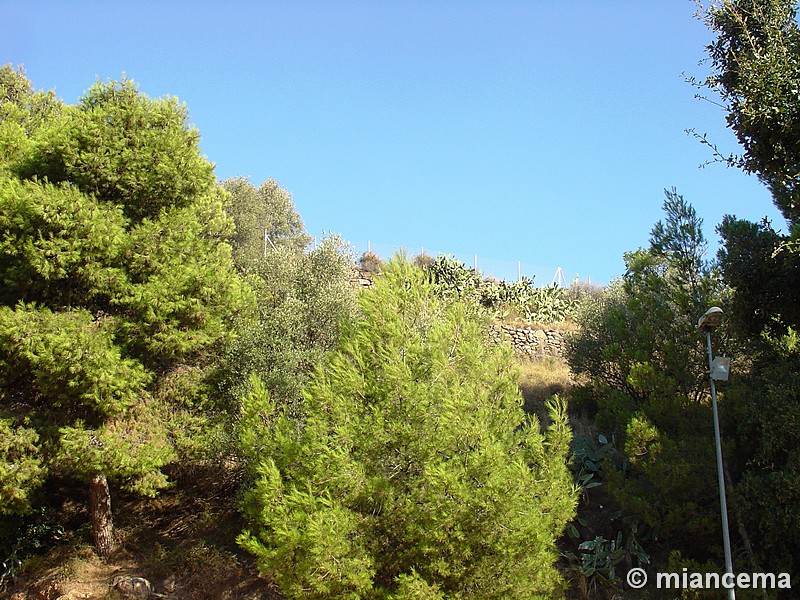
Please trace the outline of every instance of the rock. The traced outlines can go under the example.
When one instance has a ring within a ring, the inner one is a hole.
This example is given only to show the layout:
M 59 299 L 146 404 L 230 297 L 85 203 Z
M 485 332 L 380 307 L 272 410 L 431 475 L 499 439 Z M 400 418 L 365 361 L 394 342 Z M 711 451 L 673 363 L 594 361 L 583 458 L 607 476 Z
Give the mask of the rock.
M 543 329 L 528 325 L 514 326 L 501 323 L 491 325 L 490 339 L 497 343 L 509 343 L 514 352 L 519 355 L 526 356 L 535 360 L 550 356 L 557 357 L 563 357 L 565 345 L 565 336 L 563 332 L 551 329 Z
M 118 591 L 126 600 L 146 600 L 153 592 L 153 585 L 146 579 L 141 577 L 123 576 L 116 576 L 112 581 L 112 587 Z

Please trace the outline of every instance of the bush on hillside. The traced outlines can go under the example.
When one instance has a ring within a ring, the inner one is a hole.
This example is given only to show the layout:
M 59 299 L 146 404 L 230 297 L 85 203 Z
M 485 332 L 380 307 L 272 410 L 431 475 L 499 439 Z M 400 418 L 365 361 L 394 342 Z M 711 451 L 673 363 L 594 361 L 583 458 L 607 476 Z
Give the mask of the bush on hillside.
M 362 270 L 375 274 L 380 273 L 384 265 L 384 261 L 375 253 L 371 251 L 365 251 L 360 257 L 358 263 Z
M 241 443 L 251 462 L 256 481 L 243 502 L 249 528 L 240 538 L 241 545 L 255 555 L 260 571 L 274 575 L 289 598 L 445 598 L 550 598 L 563 583 L 553 564 L 559 556 L 554 542 L 574 513 L 576 497 L 567 465 L 570 437 L 564 403 L 556 399 L 550 405 L 551 424 L 543 434 L 536 418 L 524 413 L 510 350 L 487 344 L 483 321 L 464 302 L 441 299 L 421 270 L 402 259 L 394 259 L 360 300 L 363 318 L 346 332 L 339 345 L 305 389 L 304 419 L 300 424 L 278 406 L 256 379 L 243 407 Z
M 606 471 L 607 489 L 627 514 L 637 516 L 672 548 L 679 549 L 689 557 L 704 559 L 718 550 L 719 508 L 715 490 L 715 465 L 712 416 L 708 396 L 707 363 L 702 336 L 696 328 L 697 319 L 710 305 L 718 302 L 723 291 L 718 277 L 706 262 L 702 223 L 689 203 L 673 191 L 668 191 L 664 206 L 666 219 L 653 228 L 650 248 L 626 254 L 627 271 L 623 279 L 610 286 L 595 303 L 586 303 L 577 317 L 579 328 L 567 343 L 566 358 L 572 370 L 589 378 L 577 396 L 591 412 L 598 429 L 610 439 L 615 436 L 623 450 L 625 469 Z

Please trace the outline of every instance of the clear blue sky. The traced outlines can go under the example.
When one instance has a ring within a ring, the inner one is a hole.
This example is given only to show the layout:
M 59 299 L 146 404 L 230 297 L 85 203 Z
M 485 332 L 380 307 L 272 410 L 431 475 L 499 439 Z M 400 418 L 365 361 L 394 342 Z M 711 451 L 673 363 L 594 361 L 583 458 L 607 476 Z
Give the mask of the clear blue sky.
M 714 227 L 727 212 L 754 221 L 768 215 L 779 228 L 784 225 L 764 188 L 754 179 L 720 165 L 698 168 L 711 155 L 683 130 L 706 132 L 728 153 L 737 149 L 720 108 L 697 99 L 681 73 L 703 76 L 704 45 L 711 39 L 690 0 L 473 1 L 251 2 L 49 2 L 0 0 L 0 63 L 22 64 L 36 88 L 52 88 L 67 102 L 74 103 L 96 79 L 119 79 L 124 71 L 150 96 L 174 95 L 185 102 L 220 179 L 242 174 L 257 184 L 272 177 L 290 191 L 311 235 L 338 231 L 361 252 L 369 242 L 383 255 L 396 247 L 454 254 L 500 276 L 516 277 L 517 263 L 540 284 L 548 282 L 559 265 L 568 276 L 604 283 L 624 272 L 623 253 L 647 244 L 651 227 L 660 218 L 664 188 L 675 186 L 703 217 L 712 249 L 718 244 Z

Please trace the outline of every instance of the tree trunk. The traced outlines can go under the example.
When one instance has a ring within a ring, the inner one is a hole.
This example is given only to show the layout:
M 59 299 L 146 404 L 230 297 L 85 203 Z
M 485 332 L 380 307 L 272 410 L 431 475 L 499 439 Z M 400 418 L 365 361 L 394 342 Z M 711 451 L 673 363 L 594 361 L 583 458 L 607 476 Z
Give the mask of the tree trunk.
M 94 543 L 98 554 L 102 557 L 107 557 L 113 549 L 113 528 L 110 493 L 106 475 L 98 474 L 92 477 L 90 481 L 90 512 Z

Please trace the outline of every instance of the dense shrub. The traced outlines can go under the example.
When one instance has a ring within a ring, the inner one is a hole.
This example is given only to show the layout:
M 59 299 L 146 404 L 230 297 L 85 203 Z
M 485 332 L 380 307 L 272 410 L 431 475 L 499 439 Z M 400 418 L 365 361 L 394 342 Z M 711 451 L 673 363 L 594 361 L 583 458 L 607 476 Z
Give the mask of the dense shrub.
M 355 294 L 349 284 L 353 257 L 339 237 L 325 238 L 316 249 L 303 252 L 289 246 L 280 247 L 250 265 L 251 279 L 256 290 L 258 307 L 255 315 L 242 317 L 237 327 L 238 338 L 229 348 L 219 369 L 220 384 L 229 404 L 235 404 L 249 389 L 249 375 L 254 373 L 260 377 L 275 401 L 297 405 L 300 401 L 302 388 L 315 366 L 337 343 L 341 324 L 353 319 L 356 311 Z
M 384 265 L 384 261 L 374 252 L 370 251 L 366 251 L 359 257 L 358 264 L 362 270 L 375 274 L 380 273 Z
M 418 255 L 414 259 L 414 263 L 418 266 L 424 269 L 430 267 L 434 263 L 435 259 L 431 256 L 423 251 Z
M 664 206 L 666 219 L 653 228 L 650 248 L 626 254 L 626 275 L 607 289 L 595 303 L 586 303 L 577 317 L 579 328 L 567 344 L 566 357 L 573 372 L 586 374 L 591 380 L 578 395 L 604 435 L 616 437 L 624 454 L 626 470 L 605 470 L 608 490 L 627 514 L 636 515 L 672 548 L 681 548 L 691 557 L 706 557 L 718 549 L 718 500 L 716 496 L 712 419 L 707 392 L 707 356 L 695 322 L 709 304 L 719 302 L 723 289 L 717 276 L 704 259 L 705 247 L 701 224 L 692 207 L 673 191 L 668 191 Z
M 554 542 L 574 513 L 575 495 L 566 465 L 570 436 L 563 403 L 556 400 L 550 406 L 552 423 L 543 435 L 535 418 L 524 414 L 510 350 L 486 344 L 484 324 L 467 304 L 440 299 L 419 268 L 395 258 L 361 299 L 362 320 L 347 330 L 338 347 L 305 389 L 304 419 L 299 423 L 278 406 L 256 380 L 243 408 L 242 443 L 251 459 L 256 478 L 243 506 L 250 526 L 239 543 L 255 555 L 260 571 L 274 575 L 287 595 L 294 598 L 542 598 L 551 597 L 562 583 L 553 565 L 557 557 Z

